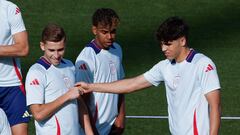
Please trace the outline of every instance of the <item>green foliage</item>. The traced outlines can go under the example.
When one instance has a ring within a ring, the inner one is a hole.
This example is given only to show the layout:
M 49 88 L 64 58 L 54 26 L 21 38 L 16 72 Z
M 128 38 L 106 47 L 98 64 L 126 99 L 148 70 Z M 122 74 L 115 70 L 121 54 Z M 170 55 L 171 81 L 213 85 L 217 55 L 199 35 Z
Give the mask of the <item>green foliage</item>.
M 195 0 L 111 0 L 73 0 L 69 1 L 63 0 L 34 0 L 12 0 L 21 8 L 25 23 L 29 33 L 30 47 L 30 55 L 26 58 L 22 58 L 22 67 L 24 76 L 31 65 L 40 57 L 42 53 L 39 48 L 40 35 L 43 28 L 47 23 L 52 22 L 57 23 L 64 27 L 67 34 L 67 51 L 65 57 L 74 62 L 78 54 L 87 42 L 88 43 L 93 37 L 91 31 L 91 15 L 98 7 L 111 7 L 117 11 L 121 19 L 121 23 L 118 32 L 118 41 L 122 46 L 124 54 L 124 63 L 127 77 L 129 77 L 141 74 L 150 68 L 156 63 L 164 58 L 154 36 L 154 34 L 159 24 L 168 17 L 173 16 L 180 16 L 189 22 L 191 28 L 190 37 L 190 46 L 212 58 L 217 66 L 222 88 L 222 106 L 223 116 L 239 116 L 240 108 L 240 102 L 239 93 L 240 85 L 239 80 L 240 68 L 239 59 L 240 55 L 239 50 L 240 36 L 239 32 L 240 28 L 240 4 L 239 0 L 218 0 L 214 1 L 204 0 L 199 1 Z M 164 86 L 154 88 L 150 88 L 140 92 L 126 95 L 126 105 L 127 115 L 167 115 L 167 105 L 165 95 Z M 143 134 L 157 134 L 162 135 L 169 134 L 167 120 L 147 119 L 128 119 L 125 132 L 126 135 Z M 238 126 L 240 122 L 235 120 L 222 120 L 221 134 L 233 134 L 240 133 Z M 34 133 L 32 128 L 30 128 L 30 134 Z M 31 122 L 30 127 L 34 126 Z

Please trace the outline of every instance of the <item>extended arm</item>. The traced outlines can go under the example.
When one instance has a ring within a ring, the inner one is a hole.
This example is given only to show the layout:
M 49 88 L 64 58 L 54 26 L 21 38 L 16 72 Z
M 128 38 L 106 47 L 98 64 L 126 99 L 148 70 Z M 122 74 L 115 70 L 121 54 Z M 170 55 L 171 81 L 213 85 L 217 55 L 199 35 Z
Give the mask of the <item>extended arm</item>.
M 210 135 L 218 135 L 218 133 L 220 126 L 221 111 L 220 98 L 220 92 L 219 90 L 215 90 L 211 92 L 206 94 L 206 97 L 210 107 Z
M 41 121 L 53 115 L 65 102 L 78 98 L 80 96 L 78 88 L 74 87 L 72 88 L 66 93 L 55 100 L 49 103 L 43 104 L 34 104 L 30 105 L 30 109 L 35 119 L 35 120 L 40 121 Z
M 147 81 L 143 75 L 139 75 L 139 76 L 133 78 L 125 79 L 109 83 L 95 83 L 89 84 L 82 82 L 76 83 L 76 86 L 80 86 L 84 89 L 84 93 L 87 93 L 92 91 L 99 92 L 116 93 L 120 94 L 123 93 L 130 93 L 141 89 L 146 88 L 152 85 L 151 83 Z
M 13 38 L 15 43 L 12 45 L 8 45 L 0 46 L 0 57 L 12 57 L 10 56 L 17 57 L 24 56 L 28 55 L 29 49 L 28 39 L 28 35 L 26 31 L 22 31 L 24 32 L 20 32 L 13 35 Z

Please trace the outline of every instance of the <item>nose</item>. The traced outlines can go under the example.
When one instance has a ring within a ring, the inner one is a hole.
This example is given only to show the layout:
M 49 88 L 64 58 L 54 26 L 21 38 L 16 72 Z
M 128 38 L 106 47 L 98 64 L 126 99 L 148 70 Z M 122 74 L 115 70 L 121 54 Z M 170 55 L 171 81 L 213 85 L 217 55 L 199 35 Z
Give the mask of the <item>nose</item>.
M 55 51 L 54 56 L 55 58 L 59 58 L 60 57 L 60 53 L 57 51 Z
M 107 37 L 108 39 L 112 39 L 113 38 L 113 34 L 109 33 L 108 32 Z
M 167 50 L 168 46 L 163 44 L 161 46 L 163 52 Z

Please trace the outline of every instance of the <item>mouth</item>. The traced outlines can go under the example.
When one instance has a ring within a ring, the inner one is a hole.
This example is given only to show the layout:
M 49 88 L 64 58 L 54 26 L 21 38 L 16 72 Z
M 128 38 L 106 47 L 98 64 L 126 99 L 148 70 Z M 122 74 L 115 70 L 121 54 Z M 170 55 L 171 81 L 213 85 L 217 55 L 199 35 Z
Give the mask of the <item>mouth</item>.
M 109 45 L 112 45 L 113 43 L 113 41 L 105 42 Z

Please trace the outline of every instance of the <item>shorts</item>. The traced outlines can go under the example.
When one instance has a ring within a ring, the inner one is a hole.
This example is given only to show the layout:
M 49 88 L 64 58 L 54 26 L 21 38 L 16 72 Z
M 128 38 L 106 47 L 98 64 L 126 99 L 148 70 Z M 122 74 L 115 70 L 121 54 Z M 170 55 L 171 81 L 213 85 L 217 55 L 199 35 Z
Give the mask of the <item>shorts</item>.
M 27 106 L 26 105 L 26 97 L 24 93 L 21 90 L 20 86 L 14 86 L 12 87 L 0 87 L 0 108 L 2 108 L 6 114 L 9 122 L 10 126 L 13 126 L 22 123 L 28 123 L 30 119 L 30 115 L 29 115 Z

